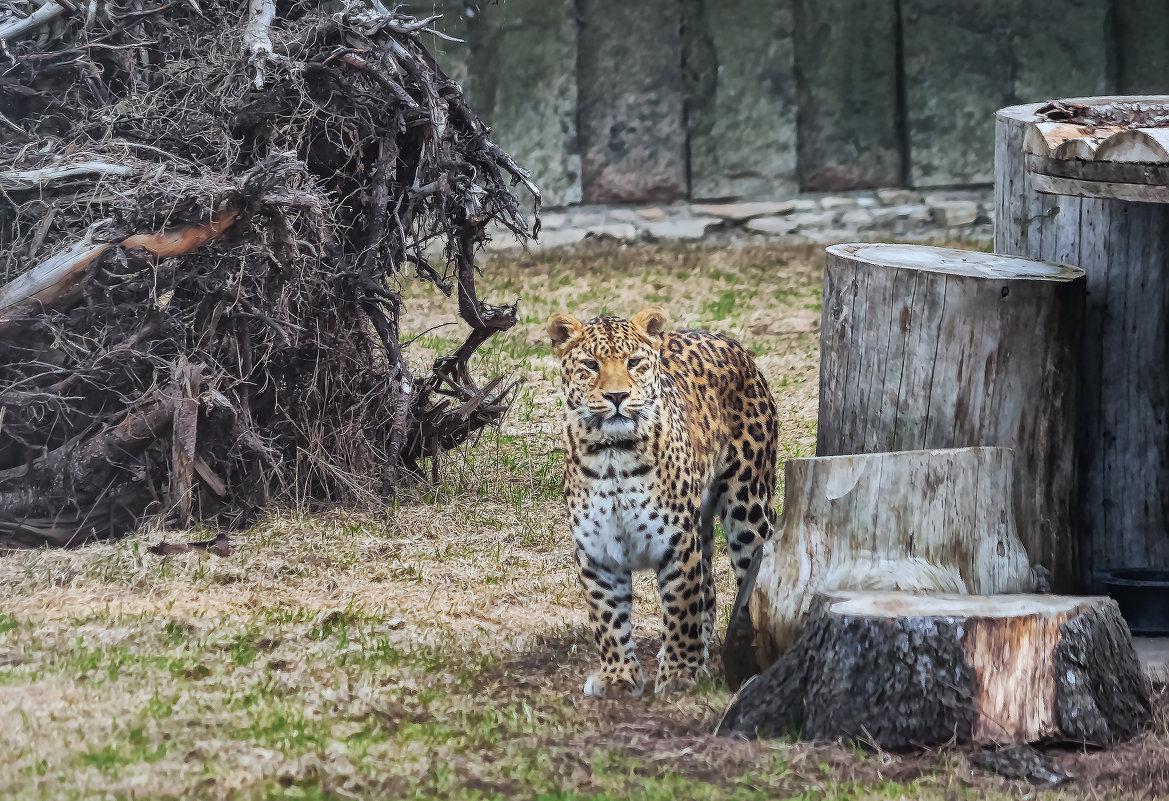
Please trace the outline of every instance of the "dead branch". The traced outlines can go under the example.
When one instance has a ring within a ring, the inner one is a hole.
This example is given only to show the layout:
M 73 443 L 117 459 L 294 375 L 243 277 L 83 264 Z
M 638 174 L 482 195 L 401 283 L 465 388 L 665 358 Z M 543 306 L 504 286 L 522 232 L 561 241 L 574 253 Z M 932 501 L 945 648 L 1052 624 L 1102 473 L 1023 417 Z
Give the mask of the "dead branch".
M 0 288 L 0 335 L 4 332 L 5 326 L 23 319 L 26 312 L 15 314 L 13 310 L 26 310 L 31 306 L 45 308 L 54 306 L 74 288 L 87 268 L 115 243 L 94 244 L 84 240 L 74 244 Z M 237 212 L 229 210 L 221 213 L 206 224 L 195 225 L 149 234 L 138 234 L 125 238 L 119 243 L 122 248 L 142 247 L 158 257 L 171 257 L 185 254 L 216 238 L 234 222 Z
M 51 21 L 66 12 L 66 7 L 52 0 L 48 0 L 27 18 L 11 20 L 0 24 L 0 42 L 5 42 L 14 39 Z

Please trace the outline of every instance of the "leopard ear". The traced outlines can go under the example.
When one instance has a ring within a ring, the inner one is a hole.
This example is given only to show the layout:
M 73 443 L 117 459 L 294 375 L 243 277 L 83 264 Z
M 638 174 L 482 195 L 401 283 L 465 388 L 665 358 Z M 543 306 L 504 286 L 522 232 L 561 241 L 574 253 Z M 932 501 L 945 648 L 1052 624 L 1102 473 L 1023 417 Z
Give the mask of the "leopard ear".
M 553 345 L 554 350 L 558 358 L 562 356 L 571 348 L 572 342 L 583 332 L 583 326 L 579 320 L 569 314 L 555 314 L 549 320 L 546 326 L 546 331 Z
M 646 308 L 637 313 L 632 320 L 633 325 L 641 330 L 651 338 L 660 338 L 667 324 L 667 313 L 659 306 L 655 305 Z

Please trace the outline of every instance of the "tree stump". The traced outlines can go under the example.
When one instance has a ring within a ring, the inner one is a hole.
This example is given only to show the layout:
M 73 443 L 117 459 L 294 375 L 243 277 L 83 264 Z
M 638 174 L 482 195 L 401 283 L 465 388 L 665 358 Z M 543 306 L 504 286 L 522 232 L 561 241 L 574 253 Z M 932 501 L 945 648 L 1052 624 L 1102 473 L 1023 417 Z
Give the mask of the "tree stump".
M 1138 132 L 1108 127 L 1106 118 L 1081 127 L 1072 120 L 1054 123 L 1039 115 L 1040 103 L 1001 109 L 996 116 L 995 251 L 1083 267 L 1087 275 L 1082 344 L 1079 350 L 1076 444 L 1080 488 L 1077 513 L 1082 547 L 1081 583 L 1095 593 L 1104 589 L 1092 570 L 1130 567 L 1169 568 L 1169 390 L 1169 374 L 1166 370 L 1169 305 L 1169 163 L 1152 163 L 1155 148 L 1145 148 L 1143 154 L 1108 144 L 1114 134 L 1128 141 Z M 1169 97 L 1145 98 L 1088 98 L 1077 101 L 1107 112 L 1138 101 L 1148 112 L 1154 102 L 1169 103 Z
M 1114 602 L 1107 598 L 1040 595 L 969 596 L 896 593 L 839 592 L 818 595 L 797 644 L 768 670 L 742 688 L 719 727 L 719 733 L 761 737 L 794 735 L 811 740 L 858 740 L 891 750 L 937 746 L 950 742 L 1010 743 L 1058 740 L 1102 745 L 1131 738 L 1144 728 L 1150 715 L 1149 691 L 1127 629 Z
M 913 245 L 851 244 L 828 247 L 823 307 L 817 452 L 819 456 L 932 448 L 1001 446 L 1016 450 L 1015 509 L 1019 535 L 1032 559 L 1049 570 L 1052 591 L 1071 591 L 1077 576 L 1074 506 L 1076 476 L 1073 449 L 1075 367 L 1084 282 L 1080 269 L 1013 257 Z
M 783 514 L 773 537 L 758 550 L 754 576 L 742 588 L 723 649 L 727 679 L 732 688 L 775 661 L 793 645 L 815 593 L 833 590 L 919 590 L 985 595 L 1033 590 L 1031 566 L 1015 529 L 1010 489 L 1015 482 L 1010 449 L 982 447 L 794 459 L 786 462 Z

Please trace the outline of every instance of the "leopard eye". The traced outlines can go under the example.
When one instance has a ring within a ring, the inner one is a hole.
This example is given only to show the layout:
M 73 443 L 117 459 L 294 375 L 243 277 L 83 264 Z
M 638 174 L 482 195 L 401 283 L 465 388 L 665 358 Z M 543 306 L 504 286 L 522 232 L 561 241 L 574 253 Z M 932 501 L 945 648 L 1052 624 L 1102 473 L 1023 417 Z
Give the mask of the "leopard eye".
M 627 363 L 629 368 L 635 368 L 645 360 L 641 357 L 631 357 Z
M 582 366 L 591 371 L 595 372 L 599 370 L 599 364 L 594 360 L 582 360 Z

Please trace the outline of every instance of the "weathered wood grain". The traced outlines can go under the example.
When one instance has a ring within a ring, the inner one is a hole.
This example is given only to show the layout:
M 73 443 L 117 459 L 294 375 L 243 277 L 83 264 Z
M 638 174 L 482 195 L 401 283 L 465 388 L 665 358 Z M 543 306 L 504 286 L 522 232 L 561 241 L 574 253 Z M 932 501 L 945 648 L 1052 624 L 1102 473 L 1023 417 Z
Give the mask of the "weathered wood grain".
M 815 592 L 839 589 L 894 589 L 986 594 L 1030 591 L 1033 587 L 1031 566 L 1016 531 L 1011 498 L 1014 479 L 1012 451 L 1004 448 L 959 448 L 796 459 L 786 461 L 783 512 L 776 534 L 761 548 L 755 580 L 745 584 L 741 593 L 750 599 L 736 608 L 750 619 L 731 622 L 731 630 L 749 628 L 754 636 L 729 639 L 723 654 L 732 686 L 751 672 L 745 665 L 769 666 L 792 646 Z
M 811 740 L 855 739 L 887 749 L 938 746 L 951 741 L 990 743 L 1029 742 L 1056 739 L 1103 745 L 1131 738 L 1146 726 L 1150 714 L 1149 691 L 1129 634 L 1114 602 L 1107 598 L 1027 595 L 997 596 L 916 595 L 893 592 L 830 592 L 817 595 L 798 643 L 777 662 L 741 690 L 720 725 L 719 733 L 763 737 L 795 734 Z
M 1169 163 L 1169 129 L 1135 129 L 1123 131 L 1106 138 L 1101 142 L 1095 153 L 1096 160 L 1104 161 L 1109 160 L 1117 162 L 1162 164 Z
M 1016 449 L 1015 511 L 1020 536 L 1032 560 L 1050 571 L 1053 590 L 1070 591 L 1077 577 L 1074 502 L 1076 479 L 1073 454 L 1075 355 L 1085 279 L 1080 269 L 1031 260 L 924 246 L 871 244 L 828 247 L 822 325 L 817 456 L 985 445 Z
M 1029 176 L 1031 187 L 1039 193 L 1089 198 L 1100 198 L 1132 202 L 1155 203 L 1169 203 L 1169 185 L 1154 185 L 1069 178 L 1033 173 Z
M 1162 165 L 1099 161 L 1091 161 L 1074 158 L 1048 158 L 1032 154 L 1026 156 L 1026 167 L 1029 173 L 1083 180 L 1163 186 L 1169 184 L 1169 166 Z M 1090 140 L 1076 140 L 1064 144 L 1071 145 L 1079 144 Z M 1065 147 L 1061 144 L 1057 149 Z
M 1080 488 L 1078 508 L 1083 558 L 1082 580 L 1093 592 L 1102 590 L 1092 571 L 1128 566 L 1169 567 L 1169 371 L 1165 370 L 1169 349 L 1169 205 L 1045 194 L 1034 189 L 1027 175 L 1022 144 L 1038 104 L 1001 109 L 996 116 L 996 190 L 995 251 L 1079 266 L 1085 271 L 1087 295 L 1079 357 L 1078 415 L 1076 445 Z M 1086 98 L 1075 102 L 1097 103 L 1138 98 Z M 1169 97 L 1140 98 L 1143 102 L 1165 103 Z

